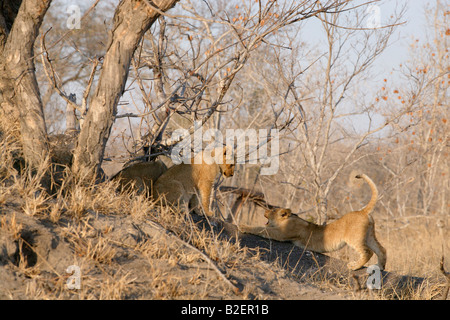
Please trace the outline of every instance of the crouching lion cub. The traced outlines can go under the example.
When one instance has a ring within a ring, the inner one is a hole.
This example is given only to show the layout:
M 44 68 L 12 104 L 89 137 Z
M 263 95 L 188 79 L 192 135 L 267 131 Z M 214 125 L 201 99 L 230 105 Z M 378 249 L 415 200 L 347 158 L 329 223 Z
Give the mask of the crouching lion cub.
M 135 189 L 141 192 L 144 191 L 148 192 L 150 196 L 154 182 L 164 173 L 168 170 L 166 166 L 161 160 L 155 160 L 157 161 L 136 163 L 124 168 L 112 177 L 111 180 L 115 180 L 119 181 L 119 185 L 122 191 L 127 190 Z
M 166 201 L 170 204 L 174 205 L 178 204 L 184 206 L 188 209 L 190 201 L 193 197 L 196 200 L 197 191 L 201 198 L 201 204 L 205 213 L 209 216 L 213 215 L 209 208 L 210 204 L 210 197 L 214 182 L 217 177 L 220 173 L 226 177 L 233 176 L 234 172 L 235 164 L 226 164 L 226 148 L 217 148 L 211 151 L 211 157 L 215 157 L 216 152 L 221 152 L 222 155 L 221 164 L 218 164 L 213 160 L 211 164 L 205 163 L 204 152 L 201 152 L 194 157 L 189 164 L 182 163 L 169 168 L 166 172 L 159 177 L 154 186 L 154 190 L 157 196 L 164 196 Z
M 361 210 L 348 213 L 336 221 L 324 226 L 314 224 L 306 221 L 293 214 L 290 209 L 282 209 L 282 208 L 267 210 L 264 215 L 268 220 L 266 227 L 252 227 L 244 225 L 239 226 L 242 232 L 254 234 L 263 237 L 280 241 L 292 241 L 296 246 L 321 253 L 335 251 L 340 249 L 347 244 L 358 252 L 360 256 L 358 261 L 348 263 L 348 267 L 353 270 L 359 269 L 366 264 L 375 252 L 378 258 L 378 267 L 383 271 L 386 261 L 386 251 L 376 238 L 375 231 L 374 221 L 370 214 L 374 207 L 377 200 L 378 192 L 374 183 L 369 177 L 364 174 L 359 174 L 356 178 L 365 180 L 369 185 L 372 191 L 371 201 Z

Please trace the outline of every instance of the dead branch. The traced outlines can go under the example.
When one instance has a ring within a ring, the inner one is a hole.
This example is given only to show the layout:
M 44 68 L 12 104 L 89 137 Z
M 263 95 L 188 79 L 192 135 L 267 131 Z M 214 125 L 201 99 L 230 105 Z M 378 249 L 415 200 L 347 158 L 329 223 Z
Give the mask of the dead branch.
M 222 186 L 218 189 L 222 192 L 230 192 L 238 195 L 238 198 L 233 206 L 232 212 L 237 212 L 245 201 L 250 201 L 259 206 L 266 209 L 273 209 L 279 207 L 269 204 L 265 199 L 264 194 L 260 192 L 256 192 L 249 189 L 235 187 L 227 186 Z
M 226 276 L 222 270 L 220 270 L 218 266 L 213 262 L 210 257 L 194 246 L 185 241 L 179 237 L 171 231 L 165 228 L 157 222 L 150 220 L 146 220 L 151 226 L 174 240 L 179 243 L 193 250 L 202 256 L 205 262 L 207 262 L 211 267 L 219 276 L 231 289 L 235 294 L 240 295 L 242 292 L 242 290 L 231 282 Z
M 83 94 L 82 102 L 81 107 L 81 112 L 82 112 L 81 116 L 83 117 L 86 115 L 87 111 L 87 100 L 91 90 L 91 88 L 96 70 L 99 62 L 101 58 L 94 60 L 92 68 L 89 79 L 88 84 Z
M 70 95 L 66 95 L 59 87 L 56 80 L 57 76 L 48 53 L 45 42 L 45 38 L 47 34 L 52 28 L 50 28 L 41 36 L 41 48 L 42 52 L 41 57 L 42 64 L 46 75 L 49 82 L 61 97 L 66 101 L 68 105 L 77 110 L 81 113 L 81 117 L 85 116 L 87 112 L 87 101 L 91 88 L 96 70 L 98 64 L 101 59 L 95 59 L 92 68 L 89 79 L 88 84 L 83 94 L 82 102 L 81 106 L 77 105 L 75 100 L 71 99 Z M 49 66 L 50 72 L 48 69 Z
M 41 48 L 42 52 L 41 59 L 44 70 L 46 75 L 49 82 L 57 92 L 67 103 L 69 105 L 78 110 L 82 113 L 81 107 L 72 101 L 59 87 L 56 80 L 56 75 L 47 50 L 45 43 L 45 38 L 47 34 L 52 28 L 50 28 L 41 36 Z M 50 73 L 47 66 L 47 65 L 50 67 Z

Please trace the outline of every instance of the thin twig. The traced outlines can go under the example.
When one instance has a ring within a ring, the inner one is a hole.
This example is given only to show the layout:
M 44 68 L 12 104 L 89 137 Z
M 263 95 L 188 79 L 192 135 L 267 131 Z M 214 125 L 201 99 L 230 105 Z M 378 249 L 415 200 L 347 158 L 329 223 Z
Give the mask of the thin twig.
M 56 81 L 56 75 L 47 50 L 45 44 L 45 37 L 47 34 L 52 28 L 51 27 L 42 35 L 41 40 L 41 47 L 43 54 L 41 55 L 41 59 L 44 70 L 49 82 L 56 90 L 59 95 L 70 105 L 74 108 L 82 112 L 82 110 L 80 106 L 79 106 L 70 99 L 59 87 Z M 50 68 L 51 74 L 47 68 L 47 63 Z

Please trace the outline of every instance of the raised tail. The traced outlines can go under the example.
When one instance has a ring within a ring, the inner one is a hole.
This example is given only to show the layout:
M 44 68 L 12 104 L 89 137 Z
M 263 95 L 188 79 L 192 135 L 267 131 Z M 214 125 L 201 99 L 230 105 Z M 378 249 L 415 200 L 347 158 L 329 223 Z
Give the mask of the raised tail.
M 368 215 L 372 212 L 374 208 L 377 201 L 378 196 L 378 192 L 377 188 L 375 184 L 367 175 L 363 174 L 359 174 L 354 177 L 358 179 L 363 179 L 367 182 L 371 189 L 372 193 L 372 194 L 371 198 L 369 202 L 361 211 Z

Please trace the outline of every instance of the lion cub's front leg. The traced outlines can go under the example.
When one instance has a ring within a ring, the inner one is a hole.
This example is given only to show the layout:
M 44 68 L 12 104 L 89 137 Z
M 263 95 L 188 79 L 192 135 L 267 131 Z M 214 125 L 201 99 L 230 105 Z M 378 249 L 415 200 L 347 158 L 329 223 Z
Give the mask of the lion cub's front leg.
M 214 214 L 210 209 L 210 198 L 211 194 L 212 184 L 211 182 L 201 182 L 198 187 L 201 199 L 201 204 L 203 208 L 203 209 L 207 216 L 213 216 Z
M 253 227 L 246 225 L 240 225 L 239 228 L 242 233 L 245 233 L 258 235 L 262 235 L 263 231 L 267 228 L 263 227 Z
M 242 233 L 245 233 L 257 235 L 265 238 L 280 241 L 287 241 L 291 239 L 289 239 L 283 236 L 283 235 L 279 228 L 275 227 L 253 227 L 246 225 L 240 225 L 239 228 Z

